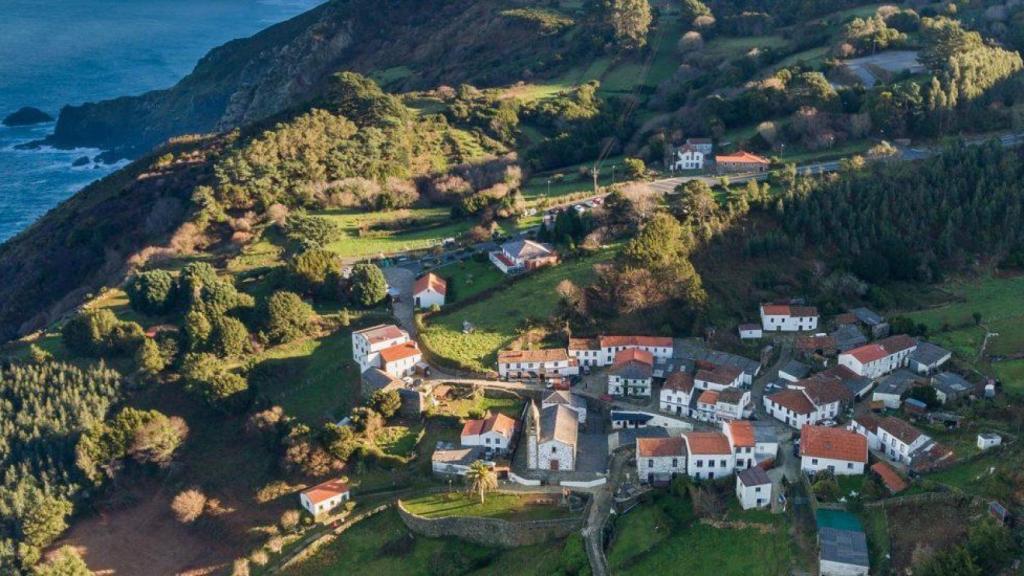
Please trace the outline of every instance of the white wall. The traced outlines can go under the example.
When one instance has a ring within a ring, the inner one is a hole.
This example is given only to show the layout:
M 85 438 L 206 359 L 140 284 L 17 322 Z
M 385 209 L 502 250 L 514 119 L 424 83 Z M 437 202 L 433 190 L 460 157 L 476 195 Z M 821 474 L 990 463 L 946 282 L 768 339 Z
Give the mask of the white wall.
M 801 470 L 811 473 L 815 473 L 819 471 L 826 470 L 830 467 L 835 475 L 853 475 L 864 474 L 864 462 L 851 462 L 843 460 L 827 458 L 813 457 L 805 455 L 801 457 Z
M 911 454 L 930 440 L 927 435 L 921 434 L 913 443 L 908 445 L 888 432 L 883 427 L 879 426 L 878 433 L 881 448 L 890 459 L 907 464 L 911 463 Z
M 320 514 L 327 513 L 349 499 L 349 492 L 345 492 L 320 502 L 315 505 L 309 500 L 306 494 L 300 493 L 300 502 L 304 509 L 305 509 L 315 516 Z
M 437 292 L 432 289 L 428 288 L 419 293 L 414 294 L 414 300 L 419 308 L 429 308 L 434 305 L 443 306 L 445 303 L 445 296 Z
M 651 379 L 631 379 L 623 378 L 617 375 L 608 375 L 608 394 L 613 395 L 651 396 Z
M 902 400 L 900 395 L 894 394 L 874 392 L 871 397 L 872 401 L 879 401 L 883 402 L 886 408 L 897 409 L 901 406 Z
M 385 372 L 396 377 L 401 377 L 410 375 L 414 373 L 415 365 L 422 360 L 422 354 L 415 354 L 415 355 L 392 362 L 384 364 L 381 369 Z
M 877 451 L 881 449 L 881 443 L 879 438 L 876 433 L 866 428 L 858 423 L 854 420 L 849 423 L 847 427 L 848 430 L 855 432 L 867 438 L 869 451 Z
M 499 433 L 493 430 L 482 434 L 461 436 L 460 442 L 462 446 L 481 446 L 491 448 L 495 450 L 504 451 L 508 449 L 510 439 Z
M 504 378 L 509 376 L 516 377 L 524 376 L 529 372 L 534 372 L 540 374 L 567 376 L 571 376 L 579 374 L 579 367 L 571 362 L 571 359 L 546 362 L 502 362 L 498 364 L 499 375 Z
M 772 487 L 772 483 L 756 486 L 744 486 L 737 477 L 736 484 L 736 493 L 741 506 L 745 510 L 755 508 L 763 507 L 771 505 Z
M 822 560 L 820 562 L 820 572 L 821 576 L 868 576 L 870 568 Z
M 546 470 L 571 471 L 575 470 L 575 454 L 574 447 L 556 440 L 552 440 L 538 444 L 538 464 L 537 469 L 542 470 Z M 559 466 L 556 470 L 551 467 L 551 461 L 559 461 Z
M 700 479 L 717 478 L 726 477 L 733 474 L 734 470 L 734 456 L 730 453 L 728 454 L 712 455 L 689 455 L 687 465 L 687 473 L 692 477 Z
M 683 455 L 652 457 L 644 457 L 637 455 L 637 467 L 638 479 L 642 482 L 648 482 L 653 474 L 653 480 L 659 481 L 668 480 L 686 472 L 686 457 Z
M 801 317 L 785 315 L 766 315 L 761 311 L 762 328 L 764 332 L 772 332 L 781 331 L 785 332 L 808 331 L 817 329 L 818 323 L 818 316 Z

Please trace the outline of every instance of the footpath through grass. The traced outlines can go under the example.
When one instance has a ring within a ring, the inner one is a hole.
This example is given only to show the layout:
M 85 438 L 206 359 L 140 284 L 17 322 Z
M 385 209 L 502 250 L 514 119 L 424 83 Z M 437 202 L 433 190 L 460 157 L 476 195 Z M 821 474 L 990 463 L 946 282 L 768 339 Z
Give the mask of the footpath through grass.
M 491 296 L 462 308 L 443 312 L 428 319 L 425 328 L 420 334 L 421 342 L 436 354 L 471 369 L 485 371 L 493 368 L 498 351 L 510 345 L 526 321 L 545 323 L 556 310 L 559 298 L 555 288 L 563 280 L 571 280 L 579 286 L 587 285 L 594 277 L 593 265 L 610 259 L 615 251 L 610 249 L 579 259 L 570 261 L 532 273 L 516 282 L 495 292 Z M 471 323 L 474 329 L 472 333 L 463 333 L 463 321 Z
M 541 499 L 536 496 L 511 494 L 487 494 L 482 504 L 477 496 L 461 492 L 433 494 L 403 501 L 404 506 L 412 513 L 431 518 L 438 518 L 454 516 L 464 516 L 481 517 L 520 521 L 559 518 L 568 516 L 568 510 L 549 500 L 559 498 L 555 495 Z

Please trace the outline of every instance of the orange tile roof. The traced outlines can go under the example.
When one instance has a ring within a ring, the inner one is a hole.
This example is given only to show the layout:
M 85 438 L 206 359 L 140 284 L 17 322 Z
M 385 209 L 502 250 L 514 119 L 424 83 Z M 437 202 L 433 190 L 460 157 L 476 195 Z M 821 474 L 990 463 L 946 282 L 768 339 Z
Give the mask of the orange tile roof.
M 868 457 L 868 450 L 867 439 L 858 433 L 839 428 L 806 425 L 802 428 L 800 450 L 802 456 L 833 459 L 846 461 L 867 463 Z
M 871 471 L 878 475 L 891 494 L 899 493 L 908 487 L 908 483 L 888 464 L 880 461 L 871 466 Z
M 402 344 L 395 345 L 380 351 L 380 355 L 386 364 L 393 362 L 421 354 L 415 342 L 410 341 Z
M 749 447 L 755 446 L 756 442 L 755 434 L 752 422 L 741 420 L 735 420 L 727 423 L 726 426 L 731 437 L 734 446 Z
M 484 434 L 490 432 L 496 432 L 510 439 L 515 431 L 515 420 L 507 415 L 500 413 L 495 413 L 487 418 L 472 420 L 468 420 L 464 425 L 461 436 L 467 436 Z
M 569 342 L 568 346 L 569 350 L 596 350 L 600 348 L 600 345 L 597 339 L 591 338 L 569 338 Z
M 746 151 L 742 151 L 736 154 L 720 155 L 716 155 L 716 162 L 735 163 L 762 164 L 769 164 L 770 162 L 764 158 Z
M 769 316 L 781 316 L 804 317 L 817 316 L 818 312 L 817 308 L 812 306 L 804 306 L 785 304 L 761 304 L 763 314 Z
M 884 358 L 890 354 L 880 345 L 872 343 L 861 346 L 845 353 L 851 355 L 862 364 L 866 364 Z
M 920 431 L 905 421 L 892 417 L 887 417 L 879 421 L 878 427 L 885 430 L 891 435 L 908 445 L 916 441 L 922 434 Z
M 673 347 L 673 339 L 669 337 L 645 336 L 623 336 L 620 335 L 616 336 L 599 336 L 599 343 L 602 348 L 608 347 L 625 346 L 669 347 Z
M 403 337 L 407 334 L 397 326 L 382 324 L 354 332 L 363 336 L 370 344 Z
M 698 403 L 713 405 L 717 404 L 719 398 L 719 394 L 717 391 L 707 390 L 702 393 L 698 399 Z
M 878 341 L 877 343 L 890 354 L 894 354 L 917 346 L 917 341 L 911 337 L 905 334 L 901 334 L 897 335 L 893 335 Z
M 338 479 L 332 479 L 317 485 L 302 492 L 314 505 L 331 498 L 345 493 L 349 491 L 348 485 Z
M 863 364 L 875 361 L 890 355 L 912 348 L 916 346 L 916 341 L 912 338 L 906 335 L 895 335 L 876 342 L 864 345 L 846 352 Z
M 825 375 L 820 374 L 798 381 L 796 385 L 803 386 L 807 397 L 816 405 L 820 406 L 830 404 L 836 402 L 845 403 L 849 403 L 854 400 L 854 396 L 852 392 L 840 383 L 838 379 Z
M 740 369 L 731 366 L 723 365 L 717 365 L 710 370 L 704 369 L 698 370 L 695 379 L 722 385 L 727 386 L 731 385 L 741 376 L 742 372 Z
M 719 432 L 685 432 L 683 435 L 687 442 L 688 453 L 695 455 L 708 455 L 731 454 L 732 450 L 727 437 L 723 434 Z
M 653 356 L 650 352 L 634 349 L 629 349 L 618 352 L 615 356 L 612 367 L 614 368 L 629 362 L 635 361 L 648 365 L 653 366 L 654 361 Z
M 447 283 L 443 278 L 431 272 L 416 280 L 413 289 L 413 294 L 417 294 L 427 290 L 428 288 L 442 295 L 446 294 Z
M 809 414 L 815 411 L 815 407 L 808 397 L 800 390 L 786 389 L 768 396 L 767 398 L 771 401 L 798 414 Z
M 637 457 L 653 457 L 684 456 L 687 454 L 685 442 L 682 437 L 671 437 L 667 438 L 637 438 Z
M 571 360 L 565 349 L 558 348 L 556 349 L 518 350 L 508 350 L 500 351 L 498 355 L 498 363 L 523 362 L 531 362 L 544 363 Z
M 682 391 L 687 393 L 691 393 L 694 387 L 694 380 L 692 376 L 685 372 L 674 372 L 668 376 L 663 386 L 663 389 Z

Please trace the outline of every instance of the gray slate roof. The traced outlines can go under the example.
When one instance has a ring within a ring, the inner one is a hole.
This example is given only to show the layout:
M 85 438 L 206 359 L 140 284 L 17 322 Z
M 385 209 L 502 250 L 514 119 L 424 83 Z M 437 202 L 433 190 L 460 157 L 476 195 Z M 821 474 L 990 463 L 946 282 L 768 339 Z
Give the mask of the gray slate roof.
M 937 365 L 951 354 L 950 351 L 929 342 L 919 341 L 916 349 L 909 357 L 909 361 L 916 362 L 929 366 Z
M 578 416 L 573 410 L 563 405 L 555 405 L 541 410 L 540 419 L 540 443 L 545 443 L 554 440 L 572 446 L 576 446 L 578 435 Z
M 376 391 L 387 387 L 394 382 L 402 382 L 376 367 L 372 367 L 362 373 L 362 379 L 365 385 L 365 391 L 367 395 L 371 394 Z
M 611 375 L 615 375 L 625 379 L 634 380 L 651 379 L 653 373 L 652 366 L 635 360 L 631 360 L 620 365 L 611 367 L 608 372 Z
M 753 421 L 752 425 L 755 437 L 755 442 L 760 443 L 778 443 L 778 434 L 774 426 L 771 422 L 761 421 Z
M 527 259 L 547 256 L 551 254 L 550 248 L 540 243 L 529 240 L 523 239 L 508 242 L 502 245 L 502 250 L 507 253 L 519 259 Z
M 942 372 L 933 376 L 933 386 L 937 389 L 948 395 L 959 396 L 969 394 L 974 388 L 968 381 L 958 374 L 950 372 Z
M 884 319 L 877 313 L 865 307 L 853 308 L 851 311 L 858 320 L 868 326 L 875 326 L 884 322 Z
M 869 560 L 865 534 L 861 532 L 825 527 L 819 528 L 818 536 L 820 545 L 820 559 L 840 563 L 865 567 L 869 567 Z
M 906 369 L 900 369 L 882 378 L 879 383 L 874 392 L 883 394 L 902 395 L 908 391 L 918 376 Z
M 756 466 L 742 471 L 738 474 L 739 479 L 744 485 L 748 487 L 771 484 L 771 480 L 767 474 L 762 468 Z
M 725 352 L 708 349 L 700 343 L 690 339 L 683 339 L 674 341 L 674 349 L 676 357 L 691 361 L 702 361 L 717 365 L 731 366 L 739 369 L 750 376 L 756 376 L 760 369 L 760 363 L 745 357 Z
M 837 348 L 841 352 L 845 352 L 863 345 L 867 344 L 868 340 L 858 327 L 854 325 L 843 325 L 838 328 L 829 335 L 835 339 Z
M 810 372 L 812 368 L 808 365 L 800 362 L 796 360 L 790 360 L 780 371 L 799 379 L 806 377 Z

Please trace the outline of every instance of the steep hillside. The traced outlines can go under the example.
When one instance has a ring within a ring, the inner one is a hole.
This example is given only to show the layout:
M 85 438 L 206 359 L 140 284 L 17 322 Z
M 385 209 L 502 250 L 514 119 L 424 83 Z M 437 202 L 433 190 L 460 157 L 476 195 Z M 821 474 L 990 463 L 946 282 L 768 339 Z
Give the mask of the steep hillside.
M 501 12 L 531 3 L 512 0 L 332 0 L 317 8 L 247 39 L 234 41 L 214 50 L 201 60 L 193 72 L 171 89 L 63 109 L 50 143 L 59 146 L 93 146 L 111 149 L 132 158 L 174 135 L 220 131 L 263 119 L 316 97 L 330 73 L 345 69 L 368 73 L 376 70 L 396 88 L 407 89 L 465 82 L 481 85 L 504 83 L 556 70 L 569 59 L 573 43 L 585 35 L 577 34 L 571 20 L 552 29 Z

